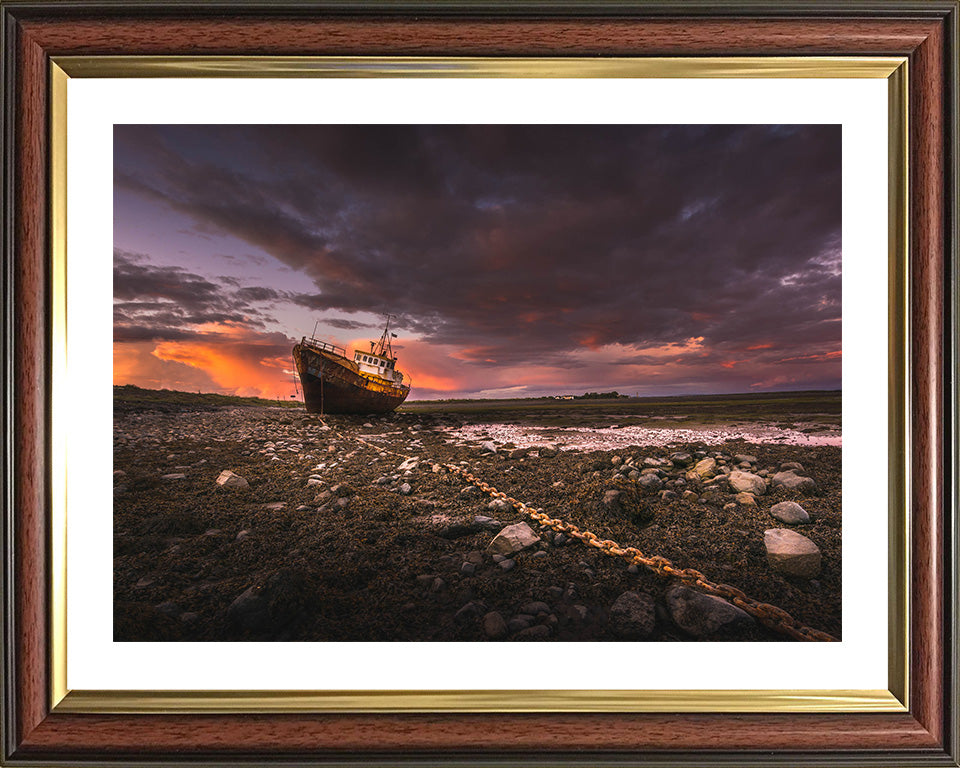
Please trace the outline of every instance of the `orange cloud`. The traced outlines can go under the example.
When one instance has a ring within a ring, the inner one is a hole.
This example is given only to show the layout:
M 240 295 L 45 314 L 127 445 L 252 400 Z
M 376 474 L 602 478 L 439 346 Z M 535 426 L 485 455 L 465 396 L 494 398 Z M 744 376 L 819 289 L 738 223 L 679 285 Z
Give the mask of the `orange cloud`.
M 747 350 L 750 351 L 760 350 L 773 348 L 774 345 L 771 343 L 765 343 L 763 344 L 759 344 L 747 347 Z
M 258 397 L 287 399 L 294 392 L 292 350 L 292 344 L 283 334 L 258 332 L 238 325 L 206 324 L 196 338 L 175 341 L 126 343 L 114 344 L 114 383 L 192 391 L 199 390 Z

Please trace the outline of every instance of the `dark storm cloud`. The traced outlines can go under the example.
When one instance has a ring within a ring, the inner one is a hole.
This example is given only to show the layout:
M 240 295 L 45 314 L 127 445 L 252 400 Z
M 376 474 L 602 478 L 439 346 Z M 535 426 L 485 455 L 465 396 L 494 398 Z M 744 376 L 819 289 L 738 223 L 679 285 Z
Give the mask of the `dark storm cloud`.
M 196 326 L 234 325 L 261 329 L 270 318 L 253 304 L 276 301 L 282 295 L 272 289 L 258 287 L 228 288 L 178 267 L 152 265 L 143 255 L 114 249 L 114 340 L 118 342 L 163 341 L 180 341 L 206 338 L 209 334 Z
M 705 358 L 715 360 L 761 344 L 813 354 L 840 345 L 840 126 L 117 126 L 116 183 L 123 192 L 148 196 L 192 217 L 198 228 L 230 234 L 308 276 L 314 285 L 290 300 L 317 311 L 395 313 L 398 327 L 465 350 L 464 358 L 482 366 L 521 361 L 570 366 L 569 351 L 624 343 L 642 348 L 702 337 Z M 186 289 L 155 275 L 167 299 L 190 292 L 196 311 L 223 298 L 221 290 L 199 277 Z M 123 278 L 132 298 L 144 264 L 128 263 Z

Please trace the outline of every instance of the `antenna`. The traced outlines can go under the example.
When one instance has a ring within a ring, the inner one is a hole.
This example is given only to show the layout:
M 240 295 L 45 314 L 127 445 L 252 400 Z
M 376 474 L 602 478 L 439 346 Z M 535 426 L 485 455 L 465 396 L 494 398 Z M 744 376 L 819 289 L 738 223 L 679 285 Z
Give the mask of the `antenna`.
M 311 339 L 315 341 L 317 328 L 318 326 L 319 320 L 315 321 L 315 325 Z

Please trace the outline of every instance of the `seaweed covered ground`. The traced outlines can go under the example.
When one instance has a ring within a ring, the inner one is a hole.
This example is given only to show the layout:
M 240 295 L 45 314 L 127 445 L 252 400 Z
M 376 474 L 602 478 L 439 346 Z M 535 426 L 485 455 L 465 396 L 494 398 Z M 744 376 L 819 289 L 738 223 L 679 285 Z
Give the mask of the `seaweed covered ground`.
M 770 436 L 770 430 L 838 436 L 838 413 L 807 408 L 801 413 L 749 414 L 749 423 L 735 414 L 680 413 L 666 404 L 656 413 L 633 414 L 646 429 L 656 418 L 699 418 L 695 427 L 662 444 L 565 444 L 563 431 L 535 433 L 541 444 L 516 439 L 503 425 L 530 425 L 529 415 L 513 419 L 508 408 L 474 413 L 426 406 L 380 417 L 316 416 L 288 408 L 246 407 L 120 410 L 115 414 L 114 495 L 114 636 L 117 641 L 338 640 L 376 641 L 789 640 L 714 599 L 707 602 L 672 579 L 608 556 L 529 521 L 531 541 L 490 546 L 499 533 L 525 518 L 439 465 L 454 462 L 508 494 L 586 530 L 693 569 L 785 610 L 808 626 L 841 636 L 841 448 L 829 439 L 794 445 Z M 792 529 L 815 543 L 821 552 L 819 572 L 802 576 L 782 573 L 768 561 L 763 533 L 772 528 Z M 563 423 L 606 429 L 628 426 L 631 415 L 591 403 L 589 409 L 566 408 Z M 795 501 L 810 517 L 802 523 L 785 523 L 770 515 L 774 504 Z M 761 479 L 750 499 L 731 485 L 733 473 Z M 773 483 L 777 475 L 811 479 L 800 483 Z M 242 478 L 218 485 L 225 469 Z M 767 442 L 750 442 L 751 423 Z

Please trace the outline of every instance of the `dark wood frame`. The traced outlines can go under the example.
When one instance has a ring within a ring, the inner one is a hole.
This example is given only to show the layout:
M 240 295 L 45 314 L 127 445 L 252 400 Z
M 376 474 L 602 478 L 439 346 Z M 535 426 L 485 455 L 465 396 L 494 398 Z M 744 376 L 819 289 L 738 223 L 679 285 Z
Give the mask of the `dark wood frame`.
M 3 175 L 3 417 L 4 425 L 3 716 L 0 761 L 8 765 L 185 763 L 475 764 L 756 764 L 958 765 L 956 594 L 956 503 L 957 119 L 957 0 L 844 2 L 623 2 L 508 4 L 463 2 L 380 4 L 157 0 L 122 3 L 99 0 L 2 1 Z M 74 54 L 536 55 L 886 55 L 910 57 L 910 266 L 912 478 L 911 709 L 903 714 L 600 714 L 76 715 L 49 711 L 48 533 L 49 458 L 48 76 L 50 56 Z

